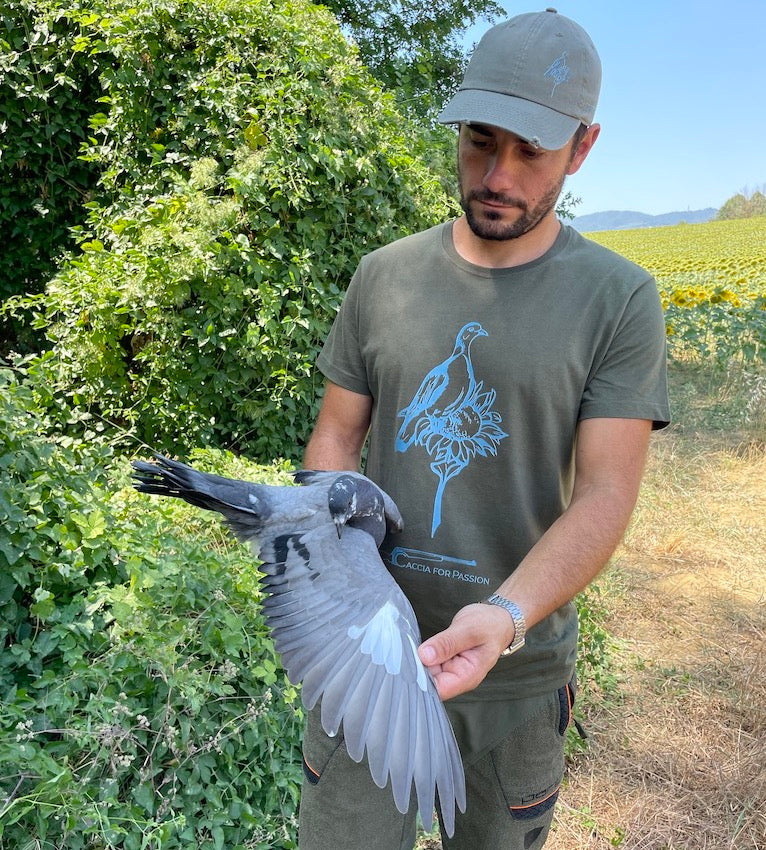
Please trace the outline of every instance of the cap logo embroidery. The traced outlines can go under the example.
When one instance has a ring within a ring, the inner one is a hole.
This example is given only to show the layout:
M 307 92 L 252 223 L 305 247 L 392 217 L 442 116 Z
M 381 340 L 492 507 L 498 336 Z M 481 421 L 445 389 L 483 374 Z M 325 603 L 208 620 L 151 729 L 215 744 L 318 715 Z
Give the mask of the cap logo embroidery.
M 551 91 L 551 98 L 555 93 L 557 86 L 568 81 L 572 75 L 571 70 L 566 61 L 567 54 L 565 51 L 552 63 L 544 73 L 543 77 L 549 77 L 553 79 L 553 87 Z

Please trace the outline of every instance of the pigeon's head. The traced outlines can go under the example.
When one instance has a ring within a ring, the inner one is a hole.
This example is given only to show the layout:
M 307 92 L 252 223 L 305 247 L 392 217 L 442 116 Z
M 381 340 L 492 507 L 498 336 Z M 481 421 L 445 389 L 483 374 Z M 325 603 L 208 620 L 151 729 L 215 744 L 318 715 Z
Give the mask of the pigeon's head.
M 329 511 L 335 525 L 340 539 L 344 526 L 349 524 L 366 531 L 378 540 L 379 535 L 381 540 L 385 533 L 385 521 L 383 497 L 377 487 L 367 479 L 351 475 L 339 475 L 329 488 L 328 497 Z
M 483 336 L 488 336 L 488 332 L 477 322 L 470 322 L 464 326 L 458 334 L 458 341 L 464 345 L 469 345 L 475 338 Z

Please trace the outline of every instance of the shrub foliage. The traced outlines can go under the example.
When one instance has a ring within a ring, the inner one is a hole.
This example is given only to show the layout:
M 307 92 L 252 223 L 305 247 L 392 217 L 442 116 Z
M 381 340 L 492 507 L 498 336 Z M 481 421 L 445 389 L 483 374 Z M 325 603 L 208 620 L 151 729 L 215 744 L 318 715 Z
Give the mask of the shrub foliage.
M 295 456 L 311 422 L 319 387 L 312 363 L 360 255 L 380 244 L 446 217 L 449 203 L 437 180 L 415 156 L 418 137 L 358 61 L 329 13 L 307 4 L 261 0 L 144 0 L 140 3 L 105 1 L 101 9 L 73 0 L 67 14 L 98 66 L 103 111 L 90 116 L 90 133 L 82 156 L 99 169 L 101 194 L 83 228 L 79 253 L 63 266 L 36 303 L 37 321 L 53 345 L 50 380 L 74 402 L 126 427 L 150 444 L 174 451 L 205 443 L 239 448 L 259 457 Z
M 3 140 L 0 149 L 0 255 L 0 300 L 21 292 L 39 291 L 54 269 L 62 250 L 74 244 L 68 229 L 85 221 L 85 206 L 98 181 L 96 165 L 78 158 L 81 145 L 88 139 L 88 118 L 97 111 L 96 104 L 103 93 L 99 80 L 98 57 L 78 20 L 83 16 L 56 11 L 53 5 L 21 0 L 5 0 L 0 15 L 0 131 Z
M 359 49 L 363 62 L 388 89 L 396 93 L 397 101 L 406 113 L 433 120 L 443 104 L 458 88 L 466 62 L 462 37 L 466 30 L 484 19 L 489 22 L 504 15 L 504 9 L 494 0 L 452 0 L 448 3 L 434 3 L 427 0 L 401 0 L 397 4 L 382 0 L 328 0 L 325 4 L 338 18 L 345 30 L 350 32 Z
M 731 197 L 722 205 L 717 214 L 717 220 L 728 220 L 766 216 L 766 196 L 762 190 L 756 190 L 750 193 L 745 190 Z
M 228 547 L 217 523 L 182 505 L 158 503 L 134 493 L 127 483 L 127 464 L 89 435 L 87 441 L 61 438 L 38 412 L 34 395 L 6 369 L 0 372 L 0 513 L 5 518 L 0 560 L 0 848 L 126 848 L 293 848 L 293 823 L 300 779 L 299 743 L 302 717 L 296 692 L 283 675 L 258 609 L 259 591 L 252 559 L 241 546 Z M 199 465 L 242 476 L 242 465 L 219 454 L 199 456 Z M 252 477 L 275 477 L 275 470 L 247 470 Z M 209 537 L 213 527 L 214 549 L 197 542 Z

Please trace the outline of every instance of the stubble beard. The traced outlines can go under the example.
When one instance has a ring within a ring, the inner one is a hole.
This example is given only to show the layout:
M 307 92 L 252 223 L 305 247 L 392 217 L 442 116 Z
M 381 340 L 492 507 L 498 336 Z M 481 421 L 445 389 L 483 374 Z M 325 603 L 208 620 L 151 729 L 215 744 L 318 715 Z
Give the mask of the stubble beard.
M 463 192 L 461 179 L 461 194 L 460 203 L 471 231 L 479 238 L 494 241 L 504 241 L 518 238 L 533 230 L 555 207 L 564 184 L 565 174 L 558 181 L 551 185 L 536 205 L 531 208 L 521 199 L 491 192 L 489 189 L 474 190 L 467 195 Z M 484 209 L 479 215 L 471 204 L 476 201 L 488 201 L 519 209 L 522 214 L 514 221 L 505 224 L 501 213 Z

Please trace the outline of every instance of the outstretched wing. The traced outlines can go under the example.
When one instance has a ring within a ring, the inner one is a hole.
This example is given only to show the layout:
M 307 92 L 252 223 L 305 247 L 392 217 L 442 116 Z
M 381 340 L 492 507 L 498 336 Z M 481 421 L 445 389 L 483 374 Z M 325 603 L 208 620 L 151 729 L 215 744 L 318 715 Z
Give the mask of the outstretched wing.
M 395 803 L 401 812 L 407 812 L 413 782 L 423 822 L 430 827 L 437 792 L 447 833 L 454 832 L 455 804 L 465 811 L 465 790 L 461 759 L 448 718 L 431 679 L 416 654 L 420 638 L 413 610 L 379 558 L 375 538 L 363 529 L 368 519 L 375 530 L 382 524 L 381 497 L 389 530 L 400 530 L 403 522 L 394 502 L 363 475 L 332 472 L 300 472 L 295 475 L 302 488 L 253 484 L 200 472 L 184 464 L 157 455 L 157 463 L 134 462 L 136 488 L 144 492 L 180 498 L 200 507 L 220 512 L 239 538 L 252 543 L 260 552 L 266 597 L 263 611 L 291 681 L 302 684 L 303 701 L 310 709 L 321 699 L 321 723 L 332 736 L 343 726 L 346 747 L 351 757 L 360 762 L 366 752 L 373 780 L 382 788 L 390 780 Z M 341 538 L 331 514 L 329 499 L 334 490 L 350 499 Z
M 262 581 L 268 595 L 263 608 L 277 649 L 292 682 L 301 682 L 304 703 L 310 709 L 321 699 L 321 720 L 326 733 L 335 736 L 342 724 L 347 750 L 353 759 L 360 762 L 366 750 L 373 780 L 382 788 L 390 778 L 395 804 L 403 814 L 408 808 L 411 788 L 414 781 L 422 821 L 429 829 L 437 792 L 446 830 L 451 835 L 454 829 L 455 805 L 465 811 L 465 788 L 461 759 L 449 720 L 431 678 L 416 655 L 420 637 L 412 608 L 383 565 L 372 537 L 348 526 L 339 540 L 334 528 L 324 527 L 287 536 L 274 543 L 280 561 L 260 567 L 266 573 Z

